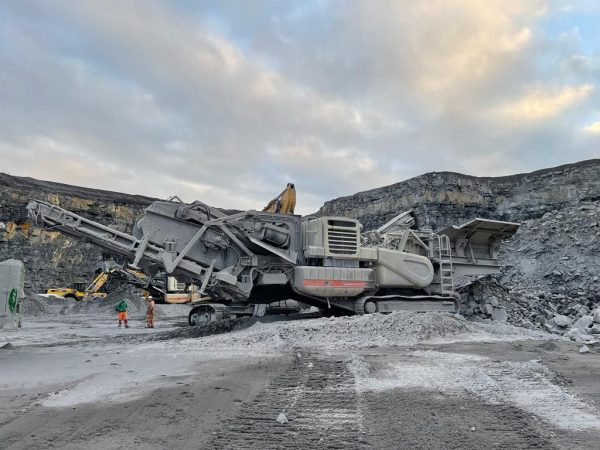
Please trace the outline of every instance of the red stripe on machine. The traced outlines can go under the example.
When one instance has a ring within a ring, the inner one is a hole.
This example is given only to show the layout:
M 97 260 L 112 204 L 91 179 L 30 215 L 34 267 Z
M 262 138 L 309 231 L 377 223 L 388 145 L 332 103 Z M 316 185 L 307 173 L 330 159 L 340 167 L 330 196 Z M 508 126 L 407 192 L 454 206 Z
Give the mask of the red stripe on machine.
M 366 283 L 364 281 L 344 280 L 333 280 L 329 283 L 334 287 L 365 287 Z
M 366 286 L 366 282 L 362 281 L 350 280 L 335 280 L 313 279 L 304 279 L 304 286 L 325 287 L 325 286 L 332 287 L 338 287 L 342 288 L 353 287 L 357 287 L 362 288 Z
M 317 279 L 305 279 L 304 282 L 304 286 L 326 286 L 327 284 L 327 280 Z

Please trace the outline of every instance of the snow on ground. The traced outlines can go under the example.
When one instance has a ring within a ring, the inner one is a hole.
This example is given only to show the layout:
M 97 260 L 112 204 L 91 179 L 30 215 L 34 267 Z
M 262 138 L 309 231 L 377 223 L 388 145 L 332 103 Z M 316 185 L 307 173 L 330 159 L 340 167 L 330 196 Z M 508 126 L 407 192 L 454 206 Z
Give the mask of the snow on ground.
M 493 403 L 509 403 L 536 415 L 561 428 L 580 431 L 600 428 L 600 413 L 553 381 L 557 376 L 538 360 L 522 362 L 496 361 L 485 357 L 432 351 L 416 351 L 408 355 L 402 355 L 381 367 L 372 366 L 360 356 L 354 354 L 349 363 L 349 368 L 356 378 L 356 386 L 359 392 L 382 391 L 393 389 L 423 389 L 440 391 L 450 394 L 462 395 L 466 392 Z

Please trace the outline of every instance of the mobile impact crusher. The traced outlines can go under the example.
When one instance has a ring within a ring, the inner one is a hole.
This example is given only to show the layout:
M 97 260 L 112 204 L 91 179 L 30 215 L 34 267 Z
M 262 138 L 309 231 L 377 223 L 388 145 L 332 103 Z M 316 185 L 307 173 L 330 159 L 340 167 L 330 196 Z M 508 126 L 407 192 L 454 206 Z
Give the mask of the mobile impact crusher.
M 277 301 L 291 299 L 321 308 L 333 314 L 385 313 L 400 310 L 427 311 L 457 311 L 458 299 L 454 284 L 457 276 L 490 274 L 499 272 L 498 251 L 501 242 L 515 234 L 520 224 L 494 220 L 474 219 L 459 226 L 451 226 L 437 232 L 417 229 L 415 215 L 410 211 L 402 213 L 378 229 L 362 234 L 362 225 L 356 220 L 344 217 L 321 217 L 304 220 L 298 215 L 251 211 L 228 214 L 198 201 L 188 204 L 175 200 L 153 202 L 135 225 L 131 234 L 121 232 L 45 202 L 33 201 L 27 206 L 29 215 L 35 224 L 91 242 L 114 254 L 123 255 L 133 268 L 140 269 L 149 276 L 165 273 L 176 277 L 179 281 L 196 285 L 204 300 L 194 305 L 189 316 L 191 324 L 238 315 L 262 315 L 266 305 Z

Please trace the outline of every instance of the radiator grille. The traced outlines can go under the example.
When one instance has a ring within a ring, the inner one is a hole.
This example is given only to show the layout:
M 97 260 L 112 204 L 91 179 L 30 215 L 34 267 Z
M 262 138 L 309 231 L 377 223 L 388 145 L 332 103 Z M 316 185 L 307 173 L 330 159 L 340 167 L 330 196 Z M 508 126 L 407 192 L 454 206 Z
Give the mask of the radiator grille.
M 329 253 L 336 255 L 354 255 L 358 253 L 359 233 L 359 229 L 355 223 L 351 222 L 344 222 L 337 220 L 339 221 L 329 221 L 328 224 L 328 234 L 327 232 Z

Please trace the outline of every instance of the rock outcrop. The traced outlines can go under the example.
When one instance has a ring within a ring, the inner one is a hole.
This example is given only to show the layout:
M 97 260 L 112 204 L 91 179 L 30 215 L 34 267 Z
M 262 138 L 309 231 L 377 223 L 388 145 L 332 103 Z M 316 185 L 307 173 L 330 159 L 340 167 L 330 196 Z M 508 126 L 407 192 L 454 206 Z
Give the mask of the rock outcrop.
M 316 215 L 338 215 L 358 219 L 367 230 L 376 228 L 400 212 L 410 209 L 415 211 L 422 225 L 428 225 L 436 229 L 452 224 L 456 224 L 475 217 L 483 217 L 504 220 L 521 221 L 542 216 L 569 205 L 583 201 L 600 201 L 600 158 L 529 173 L 502 177 L 476 177 L 450 172 L 429 173 L 392 185 L 358 193 L 326 202 Z
M 36 199 L 50 202 L 88 218 L 127 232 L 131 230 L 136 219 L 143 213 L 143 209 L 152 202 L 151 198 L 73 186 L 8 175 L 0 173 L 0 260 L 14 258 L 24 261 L 26 265 L 26 293 L 42 292 L 49 287 L 68 287 L 76 279 L 91 281 L 95 269 L 99 262 L 108 258 L 98 247 L 62 235 L 56 231 L 39 229 L 28 222 L 26 206 L 29 201 Z

